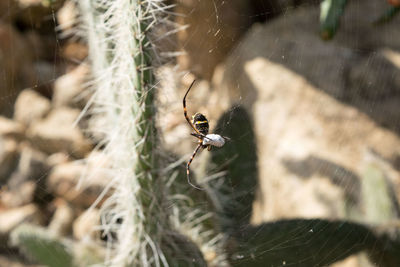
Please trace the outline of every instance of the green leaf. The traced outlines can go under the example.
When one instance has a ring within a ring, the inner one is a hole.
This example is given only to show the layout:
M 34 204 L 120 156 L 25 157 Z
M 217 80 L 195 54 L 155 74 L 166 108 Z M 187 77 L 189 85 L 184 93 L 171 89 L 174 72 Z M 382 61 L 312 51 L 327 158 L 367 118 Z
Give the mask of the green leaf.
M 400 7 L 398 5 L 397 7 L 391 6 L 385 11 L 383 15 L 378 18 L 374 23 L 375 24 L 381 24 L 386 23 L 392 20 L 396 14 L 400 11 Z
M 321 37 L 325 40 L 329 40 L 334 36 L 339 25 L 340 19 L 344 11 L 345 6 L 348 0 L 323 0 L 320 5 L 320 33 Z
M 70 253 L 70 248 L 64 243 L 57 238 L 48 233 L 45 229 L 33 225 L 23 224 L 12 231 L 11 238 L 12 244 L 19 247 L 21 251 L 38 262 L 47 266 L 62 267 L 68 267 L 73 266 L 73 257 Z

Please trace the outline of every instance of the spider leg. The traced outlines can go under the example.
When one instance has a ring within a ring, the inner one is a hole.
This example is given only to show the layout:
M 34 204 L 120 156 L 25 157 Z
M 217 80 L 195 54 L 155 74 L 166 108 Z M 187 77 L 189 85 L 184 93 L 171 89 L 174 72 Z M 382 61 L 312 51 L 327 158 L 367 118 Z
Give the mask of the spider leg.
M 203 138 L 205 138 L 210 139 L 208 138 L 203 134 L 199 133 L 201 134 L 193 133 L 191 133 L 191 135 L 201 140 Z
M 186 171 L 187 169 L 187 180 L 190 185 L 195 188 L 199 190 L 204 190 L 204 189 L 200 187 L 195 185 L 191 182 L 190 175 L 190 165 L 192 162 L 197 153 L 203 144 L 199 143 L 193 153 L 190 159 L 187 164 Z
M 192 80 L 194 81 L 192 82 L 184 96 L 183 101 L 183 106 L 184 114 L 185 118 L 190 125 L 195 131 L 197 134 L 202 135 L 195 127 L 190 119 L 187 114 L 186 101 L 186 96 L 187 96 L 189 92 L 196 80 Z

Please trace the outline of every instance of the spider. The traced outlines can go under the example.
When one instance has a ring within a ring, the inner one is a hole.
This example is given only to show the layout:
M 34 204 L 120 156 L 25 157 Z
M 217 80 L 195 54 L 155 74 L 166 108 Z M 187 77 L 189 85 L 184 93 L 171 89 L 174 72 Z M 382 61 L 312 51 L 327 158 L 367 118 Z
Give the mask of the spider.
M 198 139 L 198 144 L 186 166 L 187 174 L 187 180 L 190 185 L 195 188 L 199 190 L 205 190 L 200 187 L 195 185 L 191 182 L 190 175 L 190 165 L 199 150 L 207 148 L 208 151 L 210 151 L 212 146 L 221 147 L 225 144 L 225 140 L 230 140 L 229 138 L 216 134 L 209 134 L 209 124 L 207 119 L 204 115 L 200 113 L 196 113 L 196 114 L 192 116 L 192 120 L 190 120 L 187 114 L 186 102 L 186 98 L 188 94 L 196 80 L 194 80 L 189 87 L 183 98 L 183 107 L 184 115 L 186 120 L 195 132 L 190 134 Z

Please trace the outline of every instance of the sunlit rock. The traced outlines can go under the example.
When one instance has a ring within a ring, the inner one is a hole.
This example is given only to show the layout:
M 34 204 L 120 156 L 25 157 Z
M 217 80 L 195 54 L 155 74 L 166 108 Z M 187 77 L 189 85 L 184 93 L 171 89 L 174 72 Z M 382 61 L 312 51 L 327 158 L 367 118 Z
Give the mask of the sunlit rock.
M 30 89 L 24 89 L 19 95 L 15 103 L 14 112 L 14 119 L 19 122 L 25 125 L 28 125 L 34 122 L 44 118 L 49 112 L 51 107 L 50 101 L 35 91 Z
M 92 146 L 88 139 L 83 134 L 77 125 L 74 124 L 79 115 L 80 111 L 75 109 L 74 109 L 64 107 L 52 110 L 50 114 L 46 118 L 31 125 L 27 131 L 27 135 L 32 144 L 37 148 L 49 154 L 52 154 L 58 152 L 65 152 L 77 158 L 81 158 L 91 150 Z

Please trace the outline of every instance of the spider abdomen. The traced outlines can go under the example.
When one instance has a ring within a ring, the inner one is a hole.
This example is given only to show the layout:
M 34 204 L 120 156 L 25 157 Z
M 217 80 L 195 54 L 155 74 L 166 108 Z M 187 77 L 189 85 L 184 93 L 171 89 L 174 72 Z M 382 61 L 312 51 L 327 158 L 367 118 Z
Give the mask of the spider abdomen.
M 205 135 L 207 135 L 209 131 L 209 124 L 207 119 L 204 115 L 200 113 L 196 113 L 193 117 L 193 124 L 197 130 L 201 133 Z
M 225 144 L 225 138 L 217 134 L 207 134 L 203 140 L 202 143 L 203 146 L 212 145 L 212 146 L 221 147 Z

